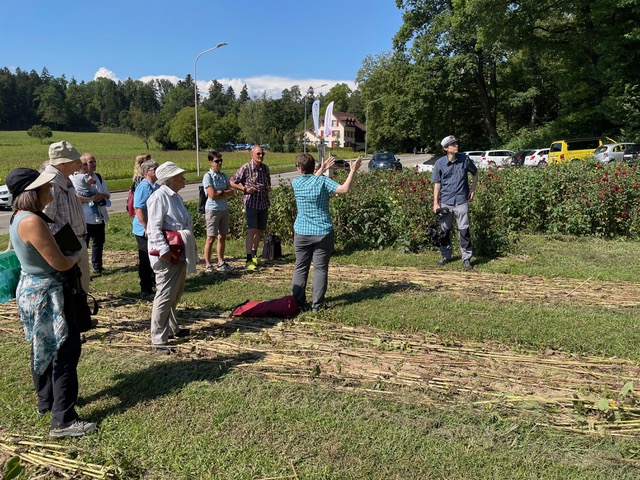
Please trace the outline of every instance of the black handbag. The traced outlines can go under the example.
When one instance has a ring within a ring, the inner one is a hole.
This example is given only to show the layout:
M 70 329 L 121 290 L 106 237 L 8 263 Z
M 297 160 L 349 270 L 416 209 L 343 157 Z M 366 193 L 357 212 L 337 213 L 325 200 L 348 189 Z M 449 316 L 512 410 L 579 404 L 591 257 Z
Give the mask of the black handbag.
M 262 254 L 262 258 L 269 260 L 273 260 L 277 258 L 281 258 L 282 256 L 281 241 L 280 237 L 274 234 L 266 234 L 264 240 L 264 244 Z
M 93 296 L 84 291 L 80 284 L 80 279 L 81 273 L 78 266 L 74 265 L 67 273 L 67 278 L 64 285 L 65 299 L 65 314 L 73 320 L 80 332 L 85 332 L 95 327 L 97 323 L 91 317 L 99 312 L 99 304 Z M 90 305 L 89 298 L 91 299 L 92 307 Z

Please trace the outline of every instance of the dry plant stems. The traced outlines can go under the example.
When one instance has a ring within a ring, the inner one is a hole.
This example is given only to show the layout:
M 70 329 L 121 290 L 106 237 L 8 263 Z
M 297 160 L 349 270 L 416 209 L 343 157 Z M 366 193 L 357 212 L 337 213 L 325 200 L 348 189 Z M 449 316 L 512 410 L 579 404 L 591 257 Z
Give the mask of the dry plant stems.
M 87 478 L 100 479 L 119 478 L 121 473 L 117 467 L 113 466 L 106 467 L 82 461 L 70 457 L 82 450 L 67 445 L 27 440 L 23 436 L 13 435 L 1 435 L 0 440 L 0 450 L 9 455 L 16 457 L 38 469 L 46 469 L 55 472 L 65 478 Z

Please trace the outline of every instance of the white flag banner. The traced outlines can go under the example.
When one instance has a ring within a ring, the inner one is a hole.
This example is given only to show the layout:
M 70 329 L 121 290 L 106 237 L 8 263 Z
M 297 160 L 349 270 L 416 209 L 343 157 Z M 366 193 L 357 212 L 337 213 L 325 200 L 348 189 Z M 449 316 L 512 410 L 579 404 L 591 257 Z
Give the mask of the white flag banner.
M 332 118 L 332 114 L 334 102 L 333 101 L 328 104 L 325 114 L 324 127 L 324 137 L 326 138 L 331 136 L 332 134 L 331 124 Z
M 319 118 L 320 104 L 320 100 L 315 100 L 312 105 L 312 119 L 313 117 L 315 136 L 319 136 L 320 132 L 319 127 Z

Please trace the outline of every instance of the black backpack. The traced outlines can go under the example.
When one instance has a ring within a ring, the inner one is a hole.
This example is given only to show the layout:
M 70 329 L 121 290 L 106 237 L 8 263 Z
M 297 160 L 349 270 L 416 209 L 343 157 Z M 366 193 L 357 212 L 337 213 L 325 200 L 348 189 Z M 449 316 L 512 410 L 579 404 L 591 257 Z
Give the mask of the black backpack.
M 205 213 L 205 209 L 206 203 L 208 196 L 206 191 L 203 185 L 200 185 L 198 191 L 199 191 L 198 204 L 198 212 L 201 213 Z M 207 172 L 206 175 L 210 175 L 210 172 Z
M 264 240 L 264 244 L 262 253 L 261 257 L 267 260 L 271 260 L 282 257 L 281 241 L 280 237 L 274 234 L 266 234 Z

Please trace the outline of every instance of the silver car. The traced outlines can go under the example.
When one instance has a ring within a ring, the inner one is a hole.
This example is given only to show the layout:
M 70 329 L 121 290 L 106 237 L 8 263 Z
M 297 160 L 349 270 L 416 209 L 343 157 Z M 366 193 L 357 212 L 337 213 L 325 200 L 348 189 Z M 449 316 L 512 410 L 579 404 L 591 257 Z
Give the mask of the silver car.
M 600 146 L 596 149 L 594 153 L 594 157 L 599 161 L 603 163 L 608 163 L 614 161 L 623 161 L 624 157 L 624 153 L 626 149 L 634 145 L 633 143 L 616 143 L 612 144 L 605 144 Z
M 6 185 L 0 185 L 0 208 L 3 208 L 10 209 L 11 207 L 12 202 L 13 198 Z

